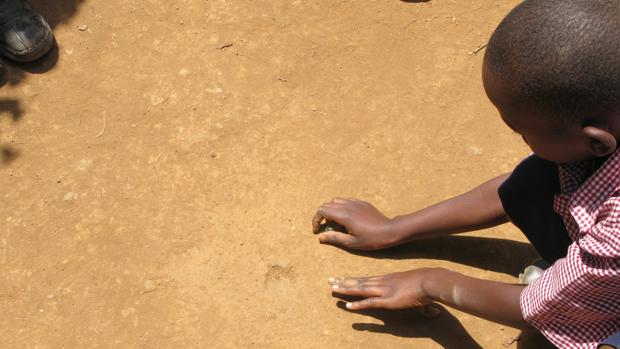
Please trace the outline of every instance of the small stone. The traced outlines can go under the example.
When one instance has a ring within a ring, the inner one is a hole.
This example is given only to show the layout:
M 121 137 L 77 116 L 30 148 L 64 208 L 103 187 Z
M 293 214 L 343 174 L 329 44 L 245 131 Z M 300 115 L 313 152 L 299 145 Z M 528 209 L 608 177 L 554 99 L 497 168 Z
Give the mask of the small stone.
M 79 26 L 78 24 L 77 29 L 81 31 L 85 31 L 88 30 L 89 27 L 87 26 L 89 25 L 83 24 L 80 25 Z
M 154 106 L 157 106 L 163 103 L 165 99 L 162 96 L 154 95 L 150 97 L 151 104 Z
M 324 232 L 335 231 L 345 233 L 347 233 L 347 229 L 343 226 L 337 223 L 332 221 L 329 221 L 320 225 L 320 232 Z
M 477 156 L 482 155 L 483 151 L 484 150 L 480 147 L 475 145 L 471 145 L 473 146 L 470 146 L 470 151 L 472 154 Z
M 154 281 L 149 279 L 144 282 L 144 292 L 146 293 L 150 292 L 155 291 L 157 287 Z
M 210 88 L 206 88 L 205 91 L 212 94 L 218 94 L 223 92 L 223 90 L 219 87 L 208 87 Z
M 70 201 L 77 200 L 79 195 L 78 193 L 74 192 L 68 192 L 63 196 L 63 200 L 66 201 Z

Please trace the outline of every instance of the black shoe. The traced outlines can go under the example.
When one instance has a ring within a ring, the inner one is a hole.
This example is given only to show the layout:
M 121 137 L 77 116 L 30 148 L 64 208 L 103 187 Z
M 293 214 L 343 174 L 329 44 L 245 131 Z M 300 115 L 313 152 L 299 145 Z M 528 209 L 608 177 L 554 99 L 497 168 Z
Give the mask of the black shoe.
M 30 5 L 23 0 L 0 0 L 0 55 L 15 61 L 24 62 L 28 62 L 36 60 L 46 54 L 53 47 L 54 37 L 52 31 L 49 25 L 41 15 L 34 11 Z

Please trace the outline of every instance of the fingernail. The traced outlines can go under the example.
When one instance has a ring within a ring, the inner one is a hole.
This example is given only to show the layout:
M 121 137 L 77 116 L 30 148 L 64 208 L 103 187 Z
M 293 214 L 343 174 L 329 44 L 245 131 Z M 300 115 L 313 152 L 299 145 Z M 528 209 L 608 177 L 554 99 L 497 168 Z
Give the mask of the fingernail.
M 330 282 L 334 282 L 335 280 L 335 278 L 333 277 L 329 277 L 328 280 Z
M 337 285 L 333 285 L 332 288 L 333 290 L 337 290 L 338 288 L 338 286 Z
M 352 303 L 348 303 L 350 302 L 346 303 L 346 308 L 349 309 L 352 307 Z

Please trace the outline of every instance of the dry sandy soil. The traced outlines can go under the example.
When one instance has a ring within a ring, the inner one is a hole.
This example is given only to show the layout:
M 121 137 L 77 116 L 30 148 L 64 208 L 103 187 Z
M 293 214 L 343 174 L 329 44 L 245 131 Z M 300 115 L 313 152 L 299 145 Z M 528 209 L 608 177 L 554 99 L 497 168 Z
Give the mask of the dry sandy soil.
M 339 309 L 326 282 L 328 276 L 380 274 L 419 267 L 442 266 L 481 278 L 513 282 L 521 267 L 536 255 L 516 229 L 509 225 L 461 236 L 422 242 L 378 253 L 356 254 L 319 244 L 311 232 L 310 219 L 318 205 L 334 196 L 355 197 L 370 201 L 390 216 L 405 213 L 459 193 L 495 175 L 508 171 L 529 152 L 502 122 L 484 94 L 480 74 L 483 51 L 476 53 L 501 19 L 518 1 L 514 0 L 434 0 L 426 2 L 390 0 L 190 0 L 178 1 L 32 0 L 54 28 L 59 46 L 40 63 L 8 66 L 7 82 L 0 90 L 0 145 L 3 154 L 0 169 L 0 347 L 5 348 L 511 348 L 541 347 L 524 340 L 511 343 L 518 332 L 447 308 L 439 319 L 423 319 L 414 311 L 355 314 Z

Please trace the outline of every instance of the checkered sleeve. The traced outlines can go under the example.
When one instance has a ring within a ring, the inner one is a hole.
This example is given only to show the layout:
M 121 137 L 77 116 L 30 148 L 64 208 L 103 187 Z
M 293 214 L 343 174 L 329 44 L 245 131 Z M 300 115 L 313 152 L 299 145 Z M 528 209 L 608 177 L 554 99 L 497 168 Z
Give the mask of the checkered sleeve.
M 570 246 L 566 257 L 559 260 L 536 281 L 524 289 L 521 295 L 520 302 L 524 319 L 540 330 L 551 342 L 560 348 L 594 349 L 604 339 L 620 331 L 620 260 L 619 256 L 620 240 L 620 229 L 618 215 L 618 202 L 613 199 L 600 207 L 597 221 L 588 232 Z
M 524 319 L 540 330 L 550 341 L 560 348 L 595 349 L 599 342 L 620 330 L 620 261 L 593 257 L 583 252 L 576 243 L 570 246 L 567 258 L 560 259 L 539 278 L 522 292 L 520 302 Z
M 582 250 L 591 255 L 605 258 L 620 259 L 620 197 L 615 196 L 609 199 L 599 207 L 597 209 L 595 221 L 587 233 L 582 233 L 578 243 Z

